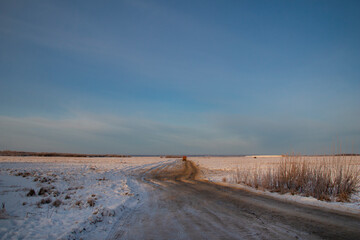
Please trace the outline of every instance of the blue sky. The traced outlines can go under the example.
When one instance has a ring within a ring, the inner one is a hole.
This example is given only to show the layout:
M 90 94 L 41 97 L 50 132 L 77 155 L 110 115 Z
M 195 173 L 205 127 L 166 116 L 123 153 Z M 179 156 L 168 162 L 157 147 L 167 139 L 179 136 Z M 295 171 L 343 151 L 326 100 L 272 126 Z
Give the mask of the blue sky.
M 360 26 L 359 1 L 126 1 L 6 1 L 0 1 L 0 149 L 92 153 L 161 154 L 278 154 L 293 151 L 308 154 L 329 152 L 332 144 L 340 139 L 344 151 L 360 151 Z

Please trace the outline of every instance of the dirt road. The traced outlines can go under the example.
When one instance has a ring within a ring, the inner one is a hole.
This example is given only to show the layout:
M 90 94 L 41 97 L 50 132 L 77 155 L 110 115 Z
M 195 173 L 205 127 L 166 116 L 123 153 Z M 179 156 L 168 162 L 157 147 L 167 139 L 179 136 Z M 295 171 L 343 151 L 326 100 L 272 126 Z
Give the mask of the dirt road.
M 197 179 L 198 169 L 191 161 L 179 162 L 173 163 L 178 167 L 168 166 L 160 166 L 141 173 L 139 180 L 148 193 L 146 201 L 134 210 L 123 216 L 111 232 L 108 239 L 360 239 L 360 216 L 339 213 L 332 211 L 290 203 L 280 201 L 269 197 L 258 195 L 241 190 L 221 186 Z

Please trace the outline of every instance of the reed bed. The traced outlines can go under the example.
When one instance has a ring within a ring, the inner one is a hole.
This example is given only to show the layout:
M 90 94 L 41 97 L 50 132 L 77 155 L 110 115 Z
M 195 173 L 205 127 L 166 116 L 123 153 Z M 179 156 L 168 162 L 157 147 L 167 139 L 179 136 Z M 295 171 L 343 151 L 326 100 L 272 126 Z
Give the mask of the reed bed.
M 348 202 L 352 194 L 359 191 L 360 183 L 360 172 L 359 165 L 355 162 L 351 156 L 338 155 L 333 156 L 312 157 L 290 154 L 282 157 L 278 163 L 265 168 L 258 164 L 250 168 L 238 168 L 233 175 L 233 182 L 250 186 L 259 189 L 266 189 L 273 192 L 297 194 L 314 197 L 320 200 Z

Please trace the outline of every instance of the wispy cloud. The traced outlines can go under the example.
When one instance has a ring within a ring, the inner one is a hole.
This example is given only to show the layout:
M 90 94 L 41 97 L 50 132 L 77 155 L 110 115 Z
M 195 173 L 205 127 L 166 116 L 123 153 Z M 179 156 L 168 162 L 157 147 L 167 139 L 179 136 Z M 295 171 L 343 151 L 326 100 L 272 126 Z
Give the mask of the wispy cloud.
M 7 149 L 19 149 L 45 151 L 102 152 L 136 154 L 198 153 L 214 154 L 219 153 L 224 153 L 228 151 L 234 151 L 233 153 L 241 153 L 239 149 L 245 149 L 250 146 L 249 141 L 235 136 L 227 136 L 215 129 L 211 130 L 197 126 L 186 126 L 173 125 L 141 119 L 134 119 L 115 116 L 105 116 L 101 117 L 89 114 L 87 115 L 80 115 L 64 119 L 50 119 L 29 117 L 23 118 L 8 117 L 0 116 L 0 130 L 3 136 L 0 141 L 0 148 Z
M 214 117 L 207 121 L 206 125 L 194 123 L 190 125 L 172 124 L 152 120 L 110 115 L 98 115 L 86 113 L 81 113 L 70 117 L 59 119 L 53 119 L 34 117 L 12 117 L 0 116 L 0 131 L 2 135 L 0 142 L 0 149 L 11 149 L 45 151 L 63 151 L 70 152 L 138 154 L 172 154 L 176 153 L 199 154 L 239 154 L 262 153 L 279 154 L 294 151 L 305 153 L 328 153 L 332 144 L 339 139 L 343 142 L 344 151 L 351 151 L 352 144 L 357 152 L 360 146 L 359 142 L 360 128 L 353 122 L 346 126 L 337 126 L 333 123 L 326 123 L 301 119 L 264 119 L 234 116 Z
M 343 143 L 344 151 L 360 151 L 360 127 L 354 118 L 348 118 L 345 114 L 341 121 L 337 118 L 325 120 L 317 120 L 300 116 L 266 116 L 258 117 L 238 116 L 230 116 L 216 117 L 217 121 L 217 127 L 230 135 L 238 135 L 245 139 L 254 138 L 258 144 L 258 149 L 262 149 L 263 153 L 284 153 L 292 151 L 310 154 L 316 154 L 329 153 L 331 146 L 339 140 Z M 357 115 L 353 112 L 352 116 Z

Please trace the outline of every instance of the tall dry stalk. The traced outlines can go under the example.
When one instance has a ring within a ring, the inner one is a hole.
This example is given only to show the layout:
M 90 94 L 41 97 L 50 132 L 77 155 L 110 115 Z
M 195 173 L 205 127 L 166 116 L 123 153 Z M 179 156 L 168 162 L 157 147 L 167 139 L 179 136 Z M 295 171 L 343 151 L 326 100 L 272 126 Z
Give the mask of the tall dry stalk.
M 261 169 L 259 165 L 252 169 L 238 169 L 232 178 L 236 183 L 240 183 L 257 188 L 263 188 L 274 192 L 298 194 L 308 196 L 312 196 L 320 200 L 324 200 L 349 201 L 351 194 L 359 190 L 360 185 L 359 166 L 354 165 L 351 156 L 350 158 L 342 155 L 332 156 L 326 156 L 316 159 L 299 155 L 290 154 L 283 157 L 278 164 L 267 169 Z

